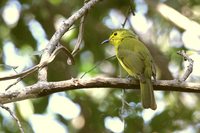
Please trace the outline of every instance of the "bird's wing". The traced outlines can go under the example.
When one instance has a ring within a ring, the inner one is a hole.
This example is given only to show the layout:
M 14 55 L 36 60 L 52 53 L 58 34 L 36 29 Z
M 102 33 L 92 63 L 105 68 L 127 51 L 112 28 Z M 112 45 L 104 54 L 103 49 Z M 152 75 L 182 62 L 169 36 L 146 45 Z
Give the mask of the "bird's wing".
M 135 41 L 135 39 L 131 39 L 127 38 L 125 39 L 124 39 L 118 47 L 117 53 L 117 57 L 120 61 L 122 65 L 127 71 L 130 75 L 138 76 L 144 74 L 145 62 L 145 54 L 141 53 L 143 52 L 138 50 L 140 49 L 136 47 L 133 43 L 138 43 L 133 41 Z

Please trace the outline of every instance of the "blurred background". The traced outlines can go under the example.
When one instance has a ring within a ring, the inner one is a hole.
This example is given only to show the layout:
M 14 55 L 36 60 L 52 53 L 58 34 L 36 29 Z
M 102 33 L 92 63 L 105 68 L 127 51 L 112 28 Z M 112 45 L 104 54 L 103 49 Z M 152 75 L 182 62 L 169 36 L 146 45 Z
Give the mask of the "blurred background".
M 96 68 L 86 74 L 83 78 L 90 78 L 98 76 L 113 77 L 126 77 L 127 73 L 122 70 L 115 58 L 104 60 L 114 55 L 113 47 L 109 44 L 99 45 L 103 40 L 107 39 L 113 29 L 121 28 L 130 5 L 135 9 L 135 16 L 129 15 L 125 28 L 132 30 L 137 33 L 138 37 L 145 43 L 153 55 L 157 69 L 157 79 L 176 79 L 181 77 L 187 67 L 188 63 L 184 62 L 183 58 L 175 53 L 179 50 L 186 50 L 187 52 L 194 61 L 194 71 L 187 80 L 191 82 L 200 82 L 200 58 L 199 54 L 200 46 L 200 0 L 181 0 L 177 1 L 171 0 L 150 1 L 146 0 L 134 0 L 130 2 L 129 0 L 105 0 L 100 2 L 89 11 L 84 25 L 85 29 L 83 41 L 80 52 L 75 56 L 75 65 L 71 66 L 67 65 L 67 57 L 61 52 L 52 63 L 48 67 L 48 81 L 57 81 L 80 77 L 89 70 L 96 64 L 100 63 Z M 56 132 L 61 133 L 109 133 L 160 132 L 173 132 L 180 133 L 200 131 L 200 101 L 199 94 L 192 93 L 155 91 L 155 95 L 158 107 L 156 111 L 146 110 L 142 109 L 140 101 L 140 94 L 139 90 L 127 90 L 123 92 L 121 88 L 117 89 L 107 88 L 96 88 L 92 89 L 83 89 L 57 93 L 42 98 L 26 100 L 14 103 L 7 104 L 16 114 L 22 123 L 23 127 L 27 133 L 52 133 Z M 39 1 L 35 0 L 0 0 L 0 7 L 0 76 L 3 76 L 20 72 L 33 66 L 39 62 L 42 51 L 55 31 L 64 20 L 69 17 L 83 5 L 84 0 L 43 0 Z M 0 108 L 0 133 L 18 133 L 19 130 L 13 118 L 4 110 Z M 73 26 L 74 28 L 66 33 L 59 42 L 72 51 L 77 41 L 78 29 L 80 24 L 78 20 Z M 23 87 L 37 82 L 37 73 L 34 73 L 13 87 Z M 4 91 L 7 86 L 16 80 L 0 81 L 0 91 Z M 14 72 L 13 67 L 17 67 Z

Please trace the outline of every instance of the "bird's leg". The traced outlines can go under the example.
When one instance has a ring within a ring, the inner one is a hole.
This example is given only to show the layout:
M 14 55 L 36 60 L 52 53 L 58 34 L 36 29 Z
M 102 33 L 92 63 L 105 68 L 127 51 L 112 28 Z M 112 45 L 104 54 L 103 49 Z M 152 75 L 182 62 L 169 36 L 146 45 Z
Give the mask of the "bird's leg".
M 144 75 L 145 74 L 139 74 L 138 77 L 139 81 L 143 83 L 147 82 L 146 81 Z
M 139 81 L 137 80 L 139 79 L 134 76 L 129 75 L 125 77 L 131 82 L 134 81 Z

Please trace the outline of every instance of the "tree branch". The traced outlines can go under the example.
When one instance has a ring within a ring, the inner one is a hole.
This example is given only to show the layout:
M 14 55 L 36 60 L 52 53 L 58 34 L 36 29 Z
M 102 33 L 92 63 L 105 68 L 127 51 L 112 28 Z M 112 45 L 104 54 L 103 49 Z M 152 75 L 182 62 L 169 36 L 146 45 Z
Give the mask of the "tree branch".
M 68 29 L 72 26 L 74 22 L 80 18 L 85 14 L 86 14 L 89 9 L 91 9 L 91 7 L 93 7 L 96 3 L 100 1 L 101 0 L 91 0 L 87 3 L 80 9 L 71 16 L 66 20 L 65 20 L 59 28 L 54 34 L 47 45 L 47 46 L 43 54 L 42 55 L 40 63 L 41 62 L 42 62 L 48 59 L 51 54 L 56 48 L 56 46 L 61 38 Z M 38 79 L 41 81 L 47 81 L 47 67 L 45 67 L 40 69 L 39 70 L 38 75 Z
M 139 88 L 139 84 L 138 81 L 131 80 L 120 78 L 114 78 L 96 77 L 98 78 L 82 79 L 72 79 L 63 81 L 55 82 L 39 82 L 33 85 L 22 88 L 14 88 L 4 92 L 0 92 L 0 103 L 3 104 L 33 98 L 38 98 L 40 97 L 49 95 L 53 93 L 78 89 L 87 88 L 94 88 L 103 87 L 116 88 L 137 89 Z M 158 80 L 154 82 L 153 83 L 154 89 L 157 90 L 169 91 L 190 92 L 199 93 L 200 91 L 200 83 L 182 82 L 181 83 L 175 80 Z
M 24 131 L 22 127 L 21 123 L 17 117 L 14 113 L 15 112 L 12 112 L 10 108 L 5 106 L 1 104 L 0 103 L 0 107 L 4 109 L 10 113 L 10 114 L 17 123 L 18 126 L 21 133 L 24 133 Z
M 183 76 L 183 77 L 180 78 L 179 81 L 182 82 L 186 80 L 192 72 L 193 70 L 193 65 L 194 61 L 188 56 L 184 50 L 180 50 L 182 51 L 179 51 L 176 53 L 182 56 L 183 56 L 184 60 L 189 62 L 189 66 L 188 64 L 187 69 Z
M 74 59 L 70 52 L 69 51 L 69 50 L 64 47 L 65 46 L 60 45 L 58 46 L 57 46 L 56 50 L 54 50 L 50 57 L 46 60 L 34 66 L 33 67 L 26 70 L 20 73 L 19 73 L 12 75 L 0 77 L 0 81 L 5 80 L 13 79 L 17 78 L 21 78 L 14 83 L 13 84 L 13 85 L 10 85 L 10 87 L 14 85 L 19 82 L 20 80 L 21 79 L 22 79 L 36 71 L 40 68 L 45 66 L 52 62 L 54 59 L 58 54 L 61 50 L 65 52 L 64 53 L 68 56 L 71 63 L 74 64 Z M 8 86 L 7 90 L 9 88 Z

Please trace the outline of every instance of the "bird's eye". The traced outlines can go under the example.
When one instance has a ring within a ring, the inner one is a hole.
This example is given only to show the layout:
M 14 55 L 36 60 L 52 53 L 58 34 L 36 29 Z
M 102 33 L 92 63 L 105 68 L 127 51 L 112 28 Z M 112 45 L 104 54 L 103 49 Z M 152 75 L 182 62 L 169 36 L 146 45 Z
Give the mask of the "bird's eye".
M 118 33 L 114 33 L 114 36 L 118 35 L 116 34 Z

